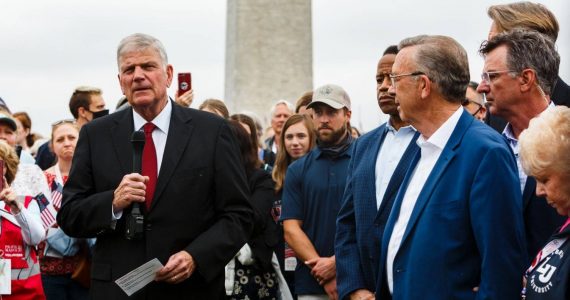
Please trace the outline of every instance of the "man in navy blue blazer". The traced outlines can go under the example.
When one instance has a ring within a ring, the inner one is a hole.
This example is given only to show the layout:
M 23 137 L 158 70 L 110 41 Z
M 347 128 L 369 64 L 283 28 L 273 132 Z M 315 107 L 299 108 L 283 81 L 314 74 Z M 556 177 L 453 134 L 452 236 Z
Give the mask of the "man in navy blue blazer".
M 528 263 L 547 242 L 556 229 L 562 225 L 566 218 L 558 214 L 543 197 L 539 197 L 535 195 L 536 182 L 534 178 L 526 176 L 522 169 L 518 155 L 519 150 L 518 139 L 520 133 L 528 127 L 530 120 L 554 105 L 549 96 L 557 82 L 560 57 L 552 40 L 538 32 L 516 29 L 511 31 L 498 34 L 488 41 L 482 44 L 480 52 L 485 58 L 484 70 L 478 91 L 486 94 L 491 113 L 503 118 L 509 122 L 502 133 L 507 140 L 516 156 L 522 197 L 527 247 L 529 259 Z
M 417 141 L 420 150 L 413 160 L 396 198 L 383 235 L 380 265 L 376 295 L 378 299 L 517 299 L 521 288 L 521 278 L 526 258 L 521 198 L 515 159 L 505 140 L 491 128 L 476 120 L 461 107 L 470 78 L 466 51 L 450 37 L 425 35 L 405 39 L 399 43 L 399 51 L 392 69 L 390 91 L 395 92 L 401 118 L 409 123 L 421 133 Z
M 389 116 L 389 121 L 356 140 L 348 169 L 348 177 L 343 199 L 337 220 L 335 245 L 338 295 L 340 299 L 374 297 L 379 265 L 380 243 L 384 229 L 396 195 L 411 160 L 419 149 L 415 142 L 418 135 L 415 129 L 400 119 L 394 95 L 388 92 L 391 82 L 389 77 L 398 49 L 394 44 L 386 49 L 378 64 L 376 77 L 377 87 L 377 100 L 381 111 Z

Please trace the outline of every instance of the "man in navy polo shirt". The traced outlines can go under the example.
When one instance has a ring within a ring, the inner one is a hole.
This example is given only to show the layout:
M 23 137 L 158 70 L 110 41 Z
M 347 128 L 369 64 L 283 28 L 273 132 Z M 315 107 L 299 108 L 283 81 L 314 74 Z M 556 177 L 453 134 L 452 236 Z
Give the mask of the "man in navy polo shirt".
M 346 181 L 348 165 L 352 148 L 352 138 L 348 128 L 351 114 L 349 97 L 342 87 L 330 84 L 317 88 L 308 107 L 313 109 L 313 120 L 317 133 L 317 147 L 306 155 L 289 166 L 286 176 L 284 188 L 281 218 L 284 222 L 285 240 L 295 252 L 299 261 L 295 273 L 295 289 L 299 300 L 337 298 L 334 244 L 336 219 L 342 198 Z

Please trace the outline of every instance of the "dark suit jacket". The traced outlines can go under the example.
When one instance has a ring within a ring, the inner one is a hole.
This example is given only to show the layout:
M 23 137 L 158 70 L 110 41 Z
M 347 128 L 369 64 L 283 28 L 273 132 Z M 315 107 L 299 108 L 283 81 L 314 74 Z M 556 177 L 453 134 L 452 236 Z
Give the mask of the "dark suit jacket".
M 113 229 L 112 210 L 113 193 L 124 175 L 132 172 L 132 156 L 131 135 L 134 129 L 132 107 L 88 123 L 82 128 L 75 152 L 72 168 L 64 190 L 63 205 L 57 216 L 58 223 L 67 234 L 74 237 L 97 237 L 91 271 L 92 278 L 91 293 L 93 299 L 217 299 L 223 296 L 224 266 L 246 241 L 251 233 L 253 212 L 248 200 L 249 192 L 236 141 L 225 120 L 213 115 L 173 104 L 169 130 L 154 198 L 145 220 L 145 239 L 138 241 L 126 240 L 124 236 L 126 210 Z M 165 265 L 170 256 L 184 249 L 191 254 L 198 268 L 190 278 L 180 284 L 174 285 L 162 282 L 153 282 L 129 298 L 113 281 L 153 258 L 157 258 Z
M 558 79 L 551 94 L 551 98 L 556 105 L 563 105 L 569 107 L 570 107 L 570 85 L 569 87 L 567 83 L 565 83 L 559 76 Z
M 526 256 L 520 187 L 515 158 L 505 140 L 490 128 L 475 119 L 464 111 L 444 149 L 420 192 L 393 263 L 393 299 L 518 299 L 521 286 L 521 276 L 526 265 Z M 378 300 L 385 291 L 387 251 L 392 232 L 400 212 L 399 208 L 419 157 L 417 154 L 399 191 L 383 235 L 379 276 L 376 293 Z M 480 290 L 475 294 L 472 289 L 477 286 Z
M 375 178 L 375 170 L 377 157 L 386 136 L 387 130 L 385 123 L 379 127 L 357 139 L 354 143 L 353 150 L 348 168 L 348 174 L 347 183 L 337 221 L 335 245 L 337 280 L 339 299 L 344 299 L 352 292 L 358 289 L 364 289 L 375 291 L 378 270 L 379 266 L 380 244 L 385 225 L 378 222 L 379 216 L 390 198 L 395 197 L 401 183 L 390 180 L 381 207 L 377 209 Z M 418 133 L 407 147 L 414 147 L 413 151 L 417 152 L 419 149 L 415 143 Z M 400 164 L 404 164 L 406 170 L 411 161 L 400 161 Z
M 251 201 L 255 214 L 255 228 L 250 240 L 248 242 L 251 248 L 257 266 L 266 271 L 273 271 L 271 260 L 276 246 L 279 240 L 278 226 L 271 215 L 271 212 L 275 198 L 274 183 L 270 174 L 263 169 L 257 169 L 248 178 L 251 195 Z
M 534 178 L 528 177 L 523 193 L 524 216 L 528 255 L 529 260 L 527 265 L 530 265 L 537 254 L 542 249 L 559 227 L 563 225 L 567 217 L 559 215 L 555 209 L 549 205 L 546 198 L 536 196 L 536 182 Z

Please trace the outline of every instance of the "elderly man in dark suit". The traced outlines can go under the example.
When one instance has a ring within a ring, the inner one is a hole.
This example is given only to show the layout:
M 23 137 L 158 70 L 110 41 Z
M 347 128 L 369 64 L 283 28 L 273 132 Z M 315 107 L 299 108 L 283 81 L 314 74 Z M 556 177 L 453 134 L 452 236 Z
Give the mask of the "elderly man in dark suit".
M 132 107 L 94 121 L 84 126 L 81 130 L 69 179 L 65 187 L 63 205 L 58 214 L 58 223 L 68 235 L 76 237 L 98 237 L 93 253 L 91 294 L 93 299 L 218 299 L 223 297 L 224 266 L 246 241 L 252 228 L 252 209 L 248 202 L 249 193 L 245 173 L 240 164 L 239 149 L 226 121 L 213 115 L 175 105 L 169 99 L 166 92 L 173 78 L 173 68 L 168 63 L 166 53 L 161 43 L 156 38 L 143 34 L 134 34 L 122 40 L 118 48 L 119 79 L 122 90 Z M 129 298 L 113 281 L 153 258 L 158 258 L 165 266 L 157 272 L 156 280 Z M 144 229 L 141 239 L 125 239 L 126 223 L 134 203 L 140 203 L 144 214 Z M 131 134 L 136 130 L 146 131 L 141 174 L 132 173 L 132 155 Z

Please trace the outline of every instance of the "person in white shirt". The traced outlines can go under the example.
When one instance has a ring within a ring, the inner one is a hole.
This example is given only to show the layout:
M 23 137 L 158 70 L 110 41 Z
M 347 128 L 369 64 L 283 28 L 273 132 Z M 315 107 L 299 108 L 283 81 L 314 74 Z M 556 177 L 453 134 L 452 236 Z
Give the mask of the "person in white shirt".
M 522 206 L 515 159 L 505 140 L 489 127 L 476 120 L 461 106 L 470 77 L 466 51 L 454 39 L 443 36 L 418 36 L 401 40 L 390 78 L 393 82 L 390 91 L 395 93 L 401 119 L 411 124 L 421 134 L 417 141 L 420 151 L 413 159 L 395 201 L 383 235 L 379 278 L 376 293 L 376 298 L 387 299 L 513 299 L 519 296 L 521 275 L 526 260 Z

